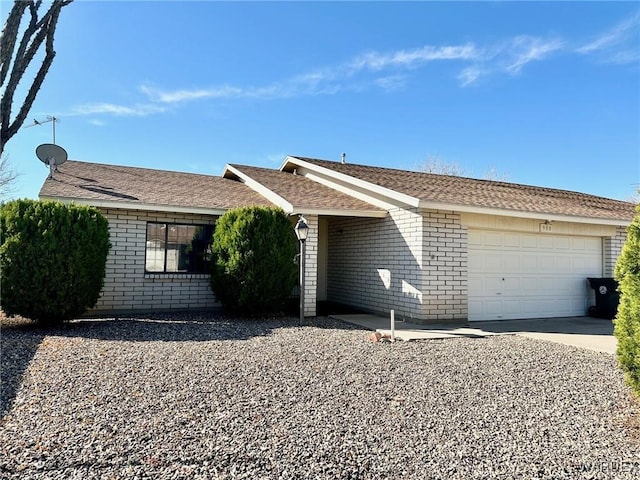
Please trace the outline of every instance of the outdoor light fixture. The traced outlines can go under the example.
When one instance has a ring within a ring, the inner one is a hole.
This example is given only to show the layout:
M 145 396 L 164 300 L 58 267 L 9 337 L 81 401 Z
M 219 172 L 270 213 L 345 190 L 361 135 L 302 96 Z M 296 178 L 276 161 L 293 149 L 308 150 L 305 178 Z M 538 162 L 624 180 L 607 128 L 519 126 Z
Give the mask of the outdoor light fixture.
M 303 216 L 300 217 L 294 229 L 297 237 L 300 242 L 303 243 L 307 240 L 308 232 L 309 228 Z
M 301 325 L 304 318 L 304 305 L 305 273 L 305 244 L 308 234 L 309 228 L 304 218 L 301 214 L 300 217 L 294 228 L 295 234 L 300 243 L 300 314 L 299 321 Z

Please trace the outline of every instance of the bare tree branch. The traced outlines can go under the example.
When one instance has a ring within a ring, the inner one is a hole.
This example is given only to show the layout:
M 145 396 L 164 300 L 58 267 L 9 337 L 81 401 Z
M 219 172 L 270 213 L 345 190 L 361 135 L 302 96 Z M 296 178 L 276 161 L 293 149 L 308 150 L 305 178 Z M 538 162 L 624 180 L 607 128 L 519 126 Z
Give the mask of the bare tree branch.
M 425 163 L 418 168 L 420 172 L 462 177 L 466 175 L 465 170 L 456 163 L 452 162 L 446 162 L 436 155 L 427 155 Z
M 63 7 L 73 2 L 73 0 L 53 0 L 49 9 L 42 17 L 38 19 L 38 12 L 43 0 L 15 0 L 3 29 L 0 41 L 0 86 L 4 90 L 0 102 L 0 155 L 11 137 L 15 135 L 24 122 L 53 61 L 56 54 L 54 47 L 54 36 L 60 12 Z M 29 66 L 44 42 L 45 46 L 45 56 L 23 102 L 13 120 L 11 116 L 16 90 Z M 16 45 L 22 20 L 28 9 L 30 17 L 21 38 L 16 52 Z
M 5 154 L 4 156 L 0 156 L 0 199 L 4 198 L 9 192 L 11 184 L 15 181 L 18 175 L 11 167 L 7 158 Z

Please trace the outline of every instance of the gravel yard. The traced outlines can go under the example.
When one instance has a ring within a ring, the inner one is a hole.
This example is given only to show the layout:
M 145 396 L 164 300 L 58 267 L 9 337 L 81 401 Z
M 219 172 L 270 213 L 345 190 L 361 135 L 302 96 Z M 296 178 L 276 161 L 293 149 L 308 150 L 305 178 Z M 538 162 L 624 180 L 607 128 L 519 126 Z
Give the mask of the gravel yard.
M 200 315 L 176 315 L 110 320 L 82 320 L 49 332 L 5 320 L 2 329 L 2 420 L 0 424 L 0 478 L 31 479 L 305 479 L 503 479 L 576 479 L 580 478 L 635 479 L 640 478 L 640 450 L 633 427 L 639 409 L 630 398 L 613 356 L 516 336 L 371 344 L 365 331 L 321 317 L 301 327 L 294 318 L 239 322 Z

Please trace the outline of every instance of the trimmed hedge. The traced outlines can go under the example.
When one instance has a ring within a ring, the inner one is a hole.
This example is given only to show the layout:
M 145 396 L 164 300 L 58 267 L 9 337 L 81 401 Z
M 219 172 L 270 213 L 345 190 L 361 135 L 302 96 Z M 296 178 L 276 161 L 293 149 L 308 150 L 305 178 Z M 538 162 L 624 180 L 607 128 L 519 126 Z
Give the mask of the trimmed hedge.
M 229 210 L 218 219 L 213 235 L 211 285 L 216 298 L 227 308 L 248 313 L 255 313 L 279 310 L 291 293 L 297 279 L 297 268 L 293 261 L 294 257 L 297 252 L 297 243 L 291 222 L 282 209 L 259 207 L 245 207 Z
M 618 282 L 618 289 L 620 293 L 620 299 L 615 324 L 614 333 L 618 341 L 617 355 L 620 366 L 625 373 L 627 382 L 638 396 L 640 393 L 640 206 L 638 206 L 636 215 L 632 223 L 627 230 L 627 238 L 615 268 L 615 277 Z
M 9 315 L 20 315 L 45 324 L 55 324 L 78 316 L 96 304 L 104 281 L 106 259 L 110 247 L 109 240 L 108 222 L 98 210 L 92 207 L 62 204 L 58 202 L 29 200 L 15 200 L 0 206 L 0 255 L 1 305 L 4 312 Z

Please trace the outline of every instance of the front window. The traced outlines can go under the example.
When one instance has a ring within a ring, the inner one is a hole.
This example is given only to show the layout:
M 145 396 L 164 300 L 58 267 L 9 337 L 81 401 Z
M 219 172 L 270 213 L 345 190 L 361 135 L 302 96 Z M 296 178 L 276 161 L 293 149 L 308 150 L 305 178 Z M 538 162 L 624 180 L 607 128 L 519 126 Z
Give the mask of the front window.
M 152 273 L 208 273 L 211 242 L 214 227 L 210 225 L 194 225 L 147 222 L 145 271 Z

